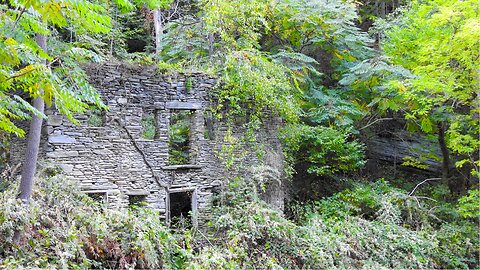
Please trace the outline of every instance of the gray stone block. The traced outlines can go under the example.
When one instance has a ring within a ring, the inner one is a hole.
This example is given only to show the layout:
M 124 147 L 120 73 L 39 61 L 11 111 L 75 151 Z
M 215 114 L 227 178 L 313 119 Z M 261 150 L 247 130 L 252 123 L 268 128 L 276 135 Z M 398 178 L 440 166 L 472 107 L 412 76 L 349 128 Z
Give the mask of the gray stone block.
M 76 140 L 74 137 L 64 136 L 60 135 L 62 136 L 49 136 L 48 141 L 49 143 L 56 144 L 73 144 L 77 141 Z
M 50 126 L 61 126 L 63 121 L 63 116 L 59 115 L 50 115 L 49 117 L 48 115 L 47 124 Z

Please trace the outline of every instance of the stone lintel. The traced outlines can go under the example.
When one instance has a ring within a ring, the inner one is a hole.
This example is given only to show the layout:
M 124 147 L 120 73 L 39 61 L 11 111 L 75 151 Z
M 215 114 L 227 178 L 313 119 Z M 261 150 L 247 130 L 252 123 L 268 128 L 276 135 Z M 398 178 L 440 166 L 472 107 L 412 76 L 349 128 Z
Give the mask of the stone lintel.
M 202 169 L 202 167 L 201 165 L 185 164 L 183 165 L 175 165 L 163 166 L 162 169 L 165 170 L 179 170 L 196 169 Z
M 169 109 L 188 110 L 197 110 L 202 108 L 202 106 L 200 103 L 184 102 L 176 101 L 166 102 L 166 108 Z
M 154 102 L 154 109 L 165 109 L 165 102 Z
M 126 193 L 125 194 L 129 196 L 147 196 L 151 193 L 149 191 L 142 189 L 133 189 L 126 191 Z

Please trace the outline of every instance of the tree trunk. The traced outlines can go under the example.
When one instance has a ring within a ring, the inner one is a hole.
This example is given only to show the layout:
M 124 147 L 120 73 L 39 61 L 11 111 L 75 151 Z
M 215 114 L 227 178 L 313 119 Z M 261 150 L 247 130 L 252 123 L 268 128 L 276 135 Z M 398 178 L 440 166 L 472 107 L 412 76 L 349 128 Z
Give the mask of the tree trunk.
M 163 33 L 163 29 L 162 16 L 162 12 L 160 8 L 153 10 L 154 25 L 155 31 L 155 52 L 156 54 L 160 53 L 161 48 L 160 47 L 160 42 L 161 36 Z
M 40 147 L 41 131 L 43 119 L 39 116 L 33 115 L 30 124 L 24 163 L 23 164 L 21 180 L 20 187 L 20 193 L 19 198 L 26 204 L 28 204 L 31 197 L 33 187 L 34 177 L 36 170 L 39 148 Z M 44 112 L 44 101 L 42 97 L 36 97 L 33 102 L 33 107 L 42 113 Z M 45 51 L 47 50 L 46 37 L 40 34 L 37 34 L 36 39 L 38 45 Z M 45 60 L 43 60 L 43 65 L 47 64 Z
M 451 193 L 454 194 L 458 193 L 459 189 L 458 184 L 455 180 L 454 178 L 450 178 L 450 156 L 449 151 L 446 144 L 445 138 L 446 124 L 445 122 L 442 122 L 438 124 L 438 141 L 439 145 L 442 155 L 442 181 L 447 184 Z

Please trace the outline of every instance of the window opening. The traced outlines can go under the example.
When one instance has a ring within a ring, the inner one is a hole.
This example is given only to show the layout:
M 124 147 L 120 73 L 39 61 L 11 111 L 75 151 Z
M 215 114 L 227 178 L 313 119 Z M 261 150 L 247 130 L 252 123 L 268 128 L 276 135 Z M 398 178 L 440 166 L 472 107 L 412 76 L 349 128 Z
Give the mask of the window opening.
M 187 77 L 185 83 L 185 88 L 187 93 L 190 93 L 193 88 L 194 80 L 195 79 L 191 77 Z
M 212 205 L 215 207 L 221 206 L 223 201 L 222 195 L 223 195 L 221 191 L 220 187 L 214 187 L 212 190 Z
M 175 228 L 192 228 L 192 197 L 193 191 L 188 191 L 186 192 L 180 192 L 170 193 L 170 225 Z
M 143 129 L 142 136 L 143 138 L 152 140 L 154 139 L 158 139 L 160 134 L 158 124 L 158 111 L 154 111 L 153 113 L 147 114 L 142 117 L 142 131 Z
M 178 165 L 189 164 L 191 160 L 191 144 L 190 137 L 192 122 L 194 111 L 186 110 L 173 110 L 170 116 L 169 137 L 169 157 L 168 161 L 169 165 Z
M 141 206 L 146 204 L 146 195 L 128 195 L 129 202 L 129 206 Z
M 210 140 L 214 140 L 215 138 L 214 130 L 213 117 L 211 112 L 209 111 L 205 113 L 204 118 L 205 126 L 204 135 L 204 139 Z
M 101 203 L 107 202 L 107 193 L 105 192 L 90 192 L 86 193 L 88 197 L 89 197 L 96 202 Z

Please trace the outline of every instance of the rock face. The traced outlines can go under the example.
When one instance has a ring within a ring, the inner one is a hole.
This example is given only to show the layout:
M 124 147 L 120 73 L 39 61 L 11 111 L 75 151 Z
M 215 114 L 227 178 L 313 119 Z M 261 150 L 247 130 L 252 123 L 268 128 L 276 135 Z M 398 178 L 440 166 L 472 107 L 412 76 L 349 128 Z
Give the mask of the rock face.
M 210 212 L 214 190 L 225 184 L 226 179 L 234 173 L 224 167 L 226 149 L 231 149 L 229 156 L 235 159 L 233 166 L 237 168 L 236 173 L 245 174 L 244 168 L 260 164 L 272 167 L 275 171 L 283 172 L 283 158 L 281 146 L 277 136 L 277 131 L 281 124 L 281 119 L 272 117 L 263 119 L 263 126 L 255 133 L 256 144 L 252 146 L 239 139 L 245 132 L 241 126 L 230 127 L 212 118 L 209 108 L 215 107 L 215 95 L 212 89 L 216 83 L 215 78 L 199 73 L 170 75 L 160 74 L 154 67 L 134 66 L 117 63 L 87 66 L 91 82 L 97 88 L 109 110 L 99 115 L 80 115 L 75 118 L 81 123 L 75 126 L 53 109 L 47 110 L 48 120 L 44 122 L 43 138 L 40 152 L 41 157 L 60 166 L 66 175 L 74 179 L 85 192 L 107 200 L 110 206 L 124 207 L 133 201 L 141 200 L 153 208 L 158 209 L 162 217 L 169 221 L 171 194 L 183 192 L 189 195 L 191 211 L 195 218 L 194 223 L 203 224 Z M 169 157 L 168 132 L 172 113 L 188 109 L 191 113 L 191 123 L 189 137 L 190 158 L 188 164 L 172 165 L 168 163 Z M 275 182 L 262 196 L 276 208 L 283 209 L 283 193 L 281 184 Z M 25 146 L 25 140 L 13 141 L 11 157 L 12 164 L 21 162 Z M 155 135 L 154 139 L 143 139 L 144 127 L 142 123 L 148 117 L 154 119 Z M 255 151 L 260 145 L 267 154 L 260 158 Z M 226 135 L 231 139 L 225 141 Z

